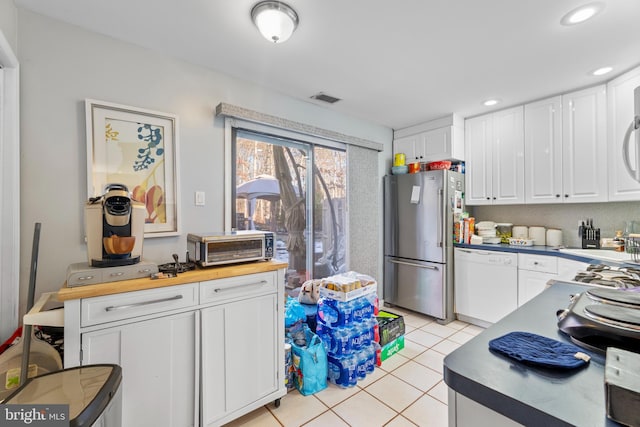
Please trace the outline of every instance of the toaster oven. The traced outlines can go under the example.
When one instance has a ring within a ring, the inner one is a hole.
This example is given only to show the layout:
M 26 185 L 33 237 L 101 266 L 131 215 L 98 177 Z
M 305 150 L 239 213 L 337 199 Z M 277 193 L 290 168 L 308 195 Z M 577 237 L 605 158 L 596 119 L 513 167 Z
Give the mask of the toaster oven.
M 274 256 L 274 234 L 270 232 L 264 232 L 252 230 L 247 231 L 215 232 L 200 234 L 187 234 L 187 246 L 190 253 L 196 258 L 192 260 L 203 267 L 270 259 Z

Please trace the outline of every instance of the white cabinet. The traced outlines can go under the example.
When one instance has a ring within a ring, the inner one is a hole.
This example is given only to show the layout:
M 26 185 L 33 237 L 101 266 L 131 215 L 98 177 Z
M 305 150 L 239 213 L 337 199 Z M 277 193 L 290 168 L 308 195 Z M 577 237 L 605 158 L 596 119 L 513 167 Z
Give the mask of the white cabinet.
M 467 160 L 465 168 L 466 186 L 466 205 L 517 204 L 524 203 L 524 136 L 523 107 L 519 106 L 486 115 L 476 117 L 465 121 L 465 156 Z
M 198 367 L 196 351 L 196 312 L 191 311 L 178 314 L 106 328 L 82 334 L 83 350 L 83 365 L 106 363 L 114 363 L 121 366 L 123 375 L 122 382 L 122 418 L 124 427 L 149 426 L 197 426 Z
M 606 89 L 604 85 L 598 86 L 562 95 L 563 125 L 563 154 L 563 189 L 565 201 L 570 202 L 599 202 L 607 200 L 607 158 L 606 135 Z
M 546 287 L 549 280 L 558 278 L 558 269 L 557 256 L 537 255 L 518 253 L 518 306 L 522 305 L 543 291 Z
M 453 115 L 430 122 L 394 131 L 393 153 L 405 153 L 407 163 L 416 162 L 428 162 L 444 160 L 450 160 L 457 161 L 464 160 L 464 136 L 463 121 L 458 116 Z
M 121 365 L 123 374 L 122 383 L 123 404 L 122 409 L 123 426 L 195 426 L 198 421 L 198 357 L 196 353 L 197 331 L 197 313 L 194 309 L 197 303 L 197 285 L 185 285 L 173 287 L 83 299 L 81 303 L 82 323 L 85 327 L 80 335 L 81 347 L 80 365 L 111 363 Z M 69 366 L 65 356 L 65 368 Z M 176 311 L 181 313 L 167 315 Z
M 564 197 L 562 185 L 562 99 L 560 95 L 551 98 L 524 105 L 525 165 L 525 203 L 558 203 L 563 201 Z
M 624 165 L 622 152 L 623 138 L 634 116 L 634 89 L 640 85 L 640 66 L 609 82 L 607 86 L 607 131 L 609 159 L 608 163 L 609 191 L 609 201 L 635 201 L 640 200 L 640 183 L 631 178 Z M 629 158 L 634 169 L 638 167 L 635 163 L 635 145 L 631 142 Z M 631 141 L 635 140 L 632 135 Z
M 287 394 L 284 382 L 284 270 L 280 268 L 249 274 L 151 289 L 75 299 L 65 301 L 65 367 L 102 363 L 114 363 L 122 366 L 123 426 L 220 426 Z M 202 280 L 204 273 L 198 271 L 196 277 Z M 120 284 L 126 290 L 126 280 Z
M 517 296 L 518 291 L 517 254 L 513 253 L 455 248 L 454 253 L 454 290 L 455 312 L 460 319 L 482 326 L 487 326 L 496 322 L 517 308 L 518 301 Z
M 285 321 L 278 313 L 278 295 L 275 282 L 275 274 L 265 274 L 255 277 L 208 282 L 202 285 L 203 295 L 209 294 L 214 305 L 201 310 L 202 401 L 203 426 L 220 426 L 247 412 L 247 408 L 254 409 L 278 398 L 283 387 L 284 358 L 283 347 L 284 337 L 277 326 Z M 236 293 L 232 299 L 225 297 L 230 293 Z M 217 299 L 218 294 L 226 296 Z

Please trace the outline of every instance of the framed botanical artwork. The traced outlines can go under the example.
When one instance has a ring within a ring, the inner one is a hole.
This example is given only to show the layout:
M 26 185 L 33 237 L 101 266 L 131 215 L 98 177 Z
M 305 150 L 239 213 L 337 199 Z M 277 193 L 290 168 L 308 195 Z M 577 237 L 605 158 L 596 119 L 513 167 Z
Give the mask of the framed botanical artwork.
M 168 236 L 179 234 L 178 172 L 177 149 L 178 142 L 177 129 L 178 120 L 176 115 L 88 99 L 85 101 L 87 137 L 87 173 L 89 198 L 103 195 L 106 185 L 116 183 L 126 185 L 133 199 L 144 204 L 146 208 L 145 228 L 145 238 Z

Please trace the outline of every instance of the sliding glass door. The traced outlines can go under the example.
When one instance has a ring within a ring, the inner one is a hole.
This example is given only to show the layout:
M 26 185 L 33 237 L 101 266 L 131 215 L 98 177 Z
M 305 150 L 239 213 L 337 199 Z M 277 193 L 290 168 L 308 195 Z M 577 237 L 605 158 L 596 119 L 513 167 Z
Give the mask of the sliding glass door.
M 288 262 L 287 287 L 291 289 L 296 288 L 308 279 L 326 277 L 346 269 L 346 154 L 344 150 L 279 136 L 235 128 L 232 132 L 233 177 L 232 228 L 239 230 L 261 230 L 274 232 L 276 239 L 276 259 Z

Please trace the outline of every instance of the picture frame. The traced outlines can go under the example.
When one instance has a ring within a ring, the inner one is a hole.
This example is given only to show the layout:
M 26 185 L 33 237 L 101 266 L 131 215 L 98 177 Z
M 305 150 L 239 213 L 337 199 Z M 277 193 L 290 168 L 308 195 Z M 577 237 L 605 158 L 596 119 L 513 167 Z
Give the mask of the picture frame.
M 144 230 L 144 237 L 148 238 L 179 235 L 178 161 L 178 117 L 172 114 L 90 99 L 86 99 L 87 164 L 88 198 L 102 196 L 107 184 L 117 183 L 126 185 L 133 199 L 145 204 L 146 214 Z

